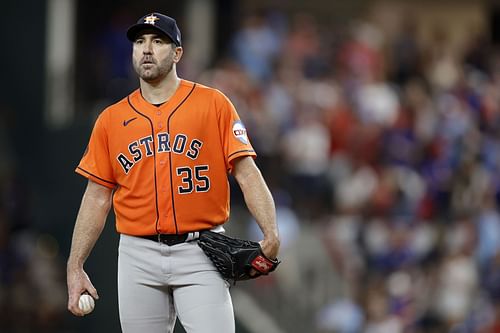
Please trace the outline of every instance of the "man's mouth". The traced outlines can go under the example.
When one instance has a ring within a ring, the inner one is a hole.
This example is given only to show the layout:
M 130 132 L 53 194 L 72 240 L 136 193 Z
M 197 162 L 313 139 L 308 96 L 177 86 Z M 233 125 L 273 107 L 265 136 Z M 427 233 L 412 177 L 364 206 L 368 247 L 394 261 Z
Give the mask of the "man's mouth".
M 151 60 L 143 60 L 142 62 L 141 60 L 141 65 L 151 65 L 155 63 Z

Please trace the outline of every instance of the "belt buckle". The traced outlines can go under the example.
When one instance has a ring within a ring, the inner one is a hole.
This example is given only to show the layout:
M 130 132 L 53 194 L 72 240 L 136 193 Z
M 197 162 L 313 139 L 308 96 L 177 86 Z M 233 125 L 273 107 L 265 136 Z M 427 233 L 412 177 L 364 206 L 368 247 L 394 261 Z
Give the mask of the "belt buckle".
M 170 241 L 172 245 L 175 245 L 186 242 L 187 238 L 187 236 L 186 234 L 182 234 L 180 235 L 175 235 Z
M 176 245 L 182 243 L 186 241 L 186 238 L 183 238 L 182 235 L 172 234 L 158 234 L 158 242 L 161 243 L 171 246 Z
M 180 238 L 176 235 L 177 236 L 167 237 L 166 239 L 166 243 L 168 246 L 172 246 L 180 243 Z
M 169 245 L 167 246 L 171 246 L 171 241 L 168 236 L 169 235 L 163 234 L 158 234 L 158 242 L 164 244 Z

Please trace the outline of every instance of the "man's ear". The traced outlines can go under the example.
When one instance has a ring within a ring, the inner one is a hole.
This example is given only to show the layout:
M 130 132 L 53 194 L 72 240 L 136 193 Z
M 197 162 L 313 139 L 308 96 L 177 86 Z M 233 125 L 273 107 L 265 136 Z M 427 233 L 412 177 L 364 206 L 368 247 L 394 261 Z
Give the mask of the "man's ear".
M 180 60 L 183 54 L 183 48 L 181 47 L 176 47 L 174 51 L 175 53 L 173 59 L 175 63 L 178 63 Z

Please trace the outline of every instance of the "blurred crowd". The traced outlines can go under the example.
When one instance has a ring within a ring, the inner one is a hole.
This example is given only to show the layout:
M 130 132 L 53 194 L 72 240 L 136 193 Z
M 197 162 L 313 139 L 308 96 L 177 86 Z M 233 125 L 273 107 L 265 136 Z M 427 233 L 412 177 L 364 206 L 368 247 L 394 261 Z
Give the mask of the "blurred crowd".
M 342 28 L 320 22 L 313 16 L 302 14 L 287 16 L 279 12 L 270 11 L 245 17 L 233 35 L 228 50 L 204 73 L 192 73 L 180 63 L 180 73 L 190 73 L 192 79 L 218 88 L 232 100 L 245 124 L 258 155 L 257 161 L 274 195 L 282 241 L 281 265 L 275 274 L 238 286 L 249 291 L 285 332 L 350 333 L 500 333 L 500 94 L 500 51 L 487 35 L 476 35 L 460 50 L 452 47 L 445 30 L 437 29 L 428 43 L 422 44 L 417 35 L 418 24 L 409 17 L 390 37 L 375 24 L 358 20 Z M 21 313 L 38 319 L 42 328 L 57 317 L 57 311 L 37 311 L 25 293 L 34 289 L 47 310 L 65 304 L 64 276 L 49 276 L 58 272 L 53 240 L 47 235 L 28 240 L 29 234 L 17 232 L 16 241 L 9 241 L 7 223 L 0 223 L 0 323 L 18 307 Z M 91 79 L 83 88 L 93 86 L 95 97 L 113 99 L 120 98 L 124 86 L 137 85 L 128 60 L 127 41 L 121 36 L 123 31 L 110 29 L 106 39 L 109 52 L 96 45 L 96 69 L 108 68 L 108 72 L 99 70 L 85 75 Z M 0 208 L 0 220 L 11 218 L 16 211 L 8 199 Z M 260 238 L 259 230 L 247 214 L 246 232 L 251 237 Z M 245 211 L 241 197 L 234 196 L 233 211 L 236 216 Z M 39 261 L 45 262 L 45 279 L 33 278 Z M 5 183 L 1 191 L 9 198 L 19 198 L 9 190 L 17 188 Z M 50 281 L 51 286 L 39 286 L 40 281 Z M 47 288 L 55 297 L 43 297 Z M 12 309 L 13 300 L 23 303 Z M 106 67 L 110 60 L 117 66 Z M 16 288 L 22 282 L 27 289 Z
M 39 332 L 58 332 L 61 328 L 66 327 L 64 320 L 66 305 L 65 269 L 58 242 L 52 234 L 34 228 L 33 191 L 23 179 L 16 170 L 16 158 L 9 145 L 9 141 L 3 134 L 7 132 L 4 126 L 7 122 L 0 112 L 0 119 L 5 122 L 0 122 L 0 152 L 2 156 L 0 163 L 0 332 L 10 333 Z
M 359 21 L 340 31 L 319 22 L 312 16 L 302 14 L 286 18 L 278 13 L 248 16 L 236 32 L 227 56 L 200 77 L 201 81 L 217 87 L 230 97 L 244 121 L 259 156 L 258 161 L 276 199 L 283 246 L 282 253 L 283 263 L 275 276 L 255 282 L 250 288 L 286 332 L 386 333 L 419 332 L 500 332 L 500 216 L 498 210 L 500 193 L 500 54 L 488 37 L 476 34 L 460 52 L 452 47 L 445 30 L 436 29 L 426 46 L 418 40 L 416 23 L 409 16 L 391 38 L 373 23 Z M 249 224 L 249 233 L 259 238 L 255 224 Z

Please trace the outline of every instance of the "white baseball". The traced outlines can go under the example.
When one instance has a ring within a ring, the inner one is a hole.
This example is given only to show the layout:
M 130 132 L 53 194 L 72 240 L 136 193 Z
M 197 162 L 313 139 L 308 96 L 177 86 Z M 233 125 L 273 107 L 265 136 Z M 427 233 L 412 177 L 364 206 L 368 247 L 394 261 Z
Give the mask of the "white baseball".
M 82 294 L 79 299 L 79 307 L 85 315 L 91 313 L 93 310 L 95 306 L 95 303 L 93 297 L 87 294 Z

